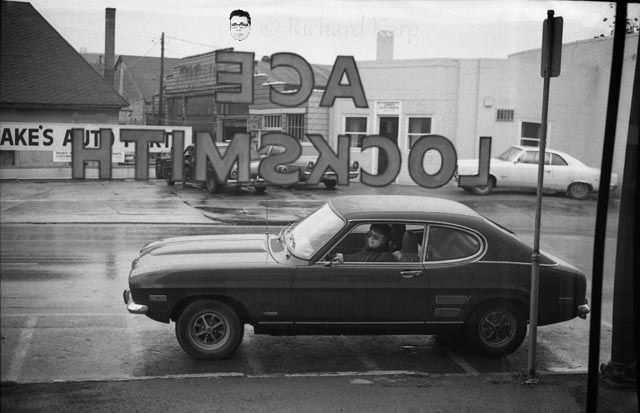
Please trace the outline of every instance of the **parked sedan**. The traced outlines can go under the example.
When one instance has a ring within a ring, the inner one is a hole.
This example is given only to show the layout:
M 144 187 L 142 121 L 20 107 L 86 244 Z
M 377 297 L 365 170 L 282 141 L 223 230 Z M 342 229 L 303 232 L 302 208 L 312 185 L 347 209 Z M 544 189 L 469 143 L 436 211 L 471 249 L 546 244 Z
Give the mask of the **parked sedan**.
M 275 234 L 196 236 L 165 239 L 147 244 L 133 262 L 124 296 L 129 312 L 143 314 L 159 322 L 174 322 L 178 342 L 187 353 L 198 359 L 219 359 L 231 355 L 242 340 L 244 323 L 252 325 L 256 334 L 287 335 L 326 334 L 427 334 L 465 332 L 468 342 L 486 354 L 494 356 L 509 354 L 517 349 L 525 337 L 529 312 L 530 260 L 532 250 L 512 233 L 457 202 L 434 198 L 403 196 L 350 196 L 333 199 L 302 221 Z M 540 326 L 586 316 L 589 310 L 585 300 L 586 280 L 582 271 L 544 252 L 541 257 L 538 322 Z M 370 243 L 375 241 L 384 249 L 391 244 L 394 250 L 374 254 Z M 381 229 L 391 239 L 388 245 L 376 235 Z
M 301 153 L 298 159 L 293 163 L 285 165 L 279 165 L 277 169 L 280 172 L 285 173 L 296 168 L 301 171 L 299 184 L 307 183 L 313 169 L 317 163 L 319 153 L 313 144 L 309 142 L 299 142 L 301 147 Z M 327 170 L 322 174 L 321 181 L 327 189 L 333 189 L 337 184 L 338 179 L 336 173 L 332 170 Z M 277 145 L 265 145 L 257 154 L 262 158 L 284 152 L 284 147 Z M 351 165 L 349 171 L 349 179 L 357 178 L 359 174 L 359 163 L 355 160 Z
M 203 182 L 195 180 L 195 149 L 194 145 L 188 145 L 185 149 L 183 154 L 184 164 L 184 183 L 189 183 L 204 187 L 209 193 L 214 194 L 219 192 L 224 187 L 230 187 L 237 188 L 250 186 L 254 188 L 256 194 L 264 194 L 266 191 L 266 182 L 259 174 L 259 169 L 260 159 L 252 147 L 250 155 L 250 181 L 246 182 L 242 182 L 238 180 L 238 170 L 237 164 L 234 165 L 225 182 L 221 184 L 216 180 L 214 168 L 208 160 L 207 164 L 206 173 L 206 178 Z M 167 185 L 174 185 L 175 181 L 172 175 L 172 158 L 156 159 L 156 178 L 161 179 L 166 179 Z M 223 156 L 230 144 L 225 142 L 215 144 Z
M 462 187 L 478 195 L 485 195 L 491 193 L 494 188 L 521 188 L 536 189 L 539 157 L 539 151 L 538 147 L 512 146 L 496 158 L 490 160 L 489 182 L 487 186 Z M 600 173 L 599 169 L 589 167 L 577 159 L 563 152 L 547 149 L 545 153 L 545 159 L 543 187 L 546 191 L 567 193 L 572 199 L 585 199 L 593 192 L 597 192 L 599 185 Z M 476 175 L 478 170 L 478 160 L 458 160 L 457 175 Z M 611 176 L 611 185 L 613 189 L 617 186 L 617 176 L 614 172 Z

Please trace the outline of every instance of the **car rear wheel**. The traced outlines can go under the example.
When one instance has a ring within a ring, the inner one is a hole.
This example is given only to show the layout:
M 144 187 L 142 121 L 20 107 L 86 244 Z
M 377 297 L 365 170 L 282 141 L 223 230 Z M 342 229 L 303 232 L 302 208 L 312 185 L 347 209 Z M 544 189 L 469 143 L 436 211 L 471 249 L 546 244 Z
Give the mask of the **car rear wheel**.
M 590 188 L 587 184 L 578 182 L 571 184 L 568 188 L 567 193 L 571 198 L 579 200 L 583 200 L 587 198 L 590 193 Z
M 262 186 L 260 187 L 255 187 L 255 193 L 259 195 L 265 194 L 266 190 L 266 186 Z
M 481 352 L 489 356 L 495 357 L 507 355 L 515 351 L 521 344 L 526 334 L 526 321 L 522 312 L 515 304 L 505 301 L 494 301 L 480 305 L 473 313 L 466 327 L 466 331 L 467 339 Z
M 224 359 L 233 353 L 241 342 L 244 330 L 239 318 L 235 311 L 224 303 L 213 300 L 199 300 L 188 305 L 182 312 L 177 320 L 175 330 L 178 341 L 182 348 L 191 356 L 197 359 L 209 360 Z
M 487 186 L 477 186 L 469 187 L 469 189 L 473 194 L 478 195 L 489 195 L 492 191 L 495 185 L 494 179 L 491 177 L 489 177 Z
M 205 187 L 208 192 L 212 194 L 218 193 L 219 191 L 219 185 L 216 181 L 214 177 L 212 175 L 208 175 L 205 182 Z

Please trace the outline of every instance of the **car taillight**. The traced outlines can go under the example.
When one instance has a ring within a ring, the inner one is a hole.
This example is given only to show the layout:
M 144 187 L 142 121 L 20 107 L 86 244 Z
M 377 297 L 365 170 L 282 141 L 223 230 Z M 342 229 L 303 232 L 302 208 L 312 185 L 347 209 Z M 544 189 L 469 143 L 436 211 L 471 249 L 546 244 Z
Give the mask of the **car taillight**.
M 314 162 L 313 161 L 309 161 L 307 165 L 307 170 L 310 171 L 312 170 L 314 166 Z
M 359 169 L 359 163 L 358 161 L 354 161 L 352 165 L 352 168 L 350 169 L 354 170 L 354 171 Z
M 231 179 L 237 179 L 238 177 L 238 171 L 239 170 L 235 169 L 231 171 L 230 176 Z

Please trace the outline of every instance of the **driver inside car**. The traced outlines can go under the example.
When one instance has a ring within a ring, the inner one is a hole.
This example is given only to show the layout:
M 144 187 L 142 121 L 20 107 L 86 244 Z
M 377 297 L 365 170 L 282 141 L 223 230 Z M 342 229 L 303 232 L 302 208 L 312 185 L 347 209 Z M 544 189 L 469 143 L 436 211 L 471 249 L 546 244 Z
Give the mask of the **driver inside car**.
M 337 253 L 335 258 L 339 263 L 348 262 L 391 262 L 395 261 L 394 257 L 389 249 L 389 242 L 391 238 L 391 226 L 384 224 L 372 224 L 369 231 L 365 235 L 365 246 L 359 251 L 352 254 L 344 255 L 341 253 Z

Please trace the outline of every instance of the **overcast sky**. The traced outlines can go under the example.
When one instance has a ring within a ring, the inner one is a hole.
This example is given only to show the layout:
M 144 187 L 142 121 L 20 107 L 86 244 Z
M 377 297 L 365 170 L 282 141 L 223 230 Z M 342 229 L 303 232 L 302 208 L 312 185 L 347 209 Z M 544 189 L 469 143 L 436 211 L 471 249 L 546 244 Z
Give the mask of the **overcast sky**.
M 258 57 L 284 51 L 298 53 L 310 62 L 332 64 L 337 55 L 352 55 L 358 60 L 373 60 L 376 56 L 376 33 L 380 30 L 394 30 L 394 59 L 424 58 L 506 58 L 508 54 L 540 47 L 543 21 L 549 8 L 564 19 L 563 43 L 571 42 L 609 33 L 608 23 L 601 20 L 605 17 L 612 18 L 615 11 L 605 2 L 547 1 L 370 1 L 358 0 L 317 2 L 284 0 L 240 1 L 185 0 L 179 2 L 164 0 L 30 0 L 32 4 L 70 44 L 80 51 L 102 53 L 104 49 L 104 16 L 106 7 L 116 8 L 116 54 L 160 56 L 160 33 L 166 32 L 165 55 L 169 57 L 183 57 L 226 47 L 253 52 Z M 252 18 L 251 34 L 247 40 L 238 43 L 229 34 L 229 12 L 238 8 L 249 11 Z M 630 14 L 637 17 L 640 7 L 630 6 Z

